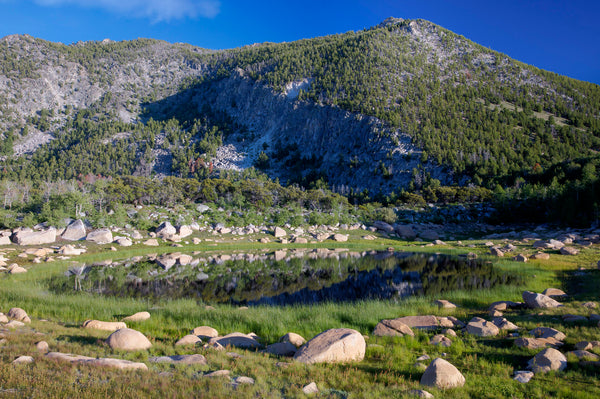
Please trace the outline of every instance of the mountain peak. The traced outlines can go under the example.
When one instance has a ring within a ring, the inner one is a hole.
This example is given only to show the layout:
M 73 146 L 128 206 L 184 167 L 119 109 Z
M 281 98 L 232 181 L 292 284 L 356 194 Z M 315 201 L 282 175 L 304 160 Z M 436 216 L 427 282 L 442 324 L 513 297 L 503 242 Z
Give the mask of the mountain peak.
M 387 27 L 388 26 L 397 24 L 402 22 L 405 20 L 402 18 L 388 17 L 378 25 L 376 26 L 379 28 Z

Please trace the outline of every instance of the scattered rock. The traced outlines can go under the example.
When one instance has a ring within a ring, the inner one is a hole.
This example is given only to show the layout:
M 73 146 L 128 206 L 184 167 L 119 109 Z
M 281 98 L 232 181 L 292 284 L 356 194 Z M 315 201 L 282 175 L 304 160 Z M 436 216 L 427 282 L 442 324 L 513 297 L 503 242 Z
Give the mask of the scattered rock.
M 395 319 L 394 320 L 398 321 L 406 325 L 411 328 L 430 330 L 431 329 L 438 329 L 439 325 L 438 319 L 432 315 L 427 315 L 425 316 L 407 316 Z
M 575 356 L 579 359 L 581 360 L 598 361 L 600 360 L 600 356 L 597 355 L 590 352 L 586 350 L 577 350 L 573 351 L 567 352 L 567 354 L 571 354 Z
M 263 346 L 253 337 L 249 335 L 237 332 L 233 332 L 235 333 L 228 334 L 222 337 L 211 338 L 208 343 L 212 345 L 216 343 L 224 347 L 230 346 L 235 347 L 242 349 L 258 349 Z
M 155 231 L 157 237 L 165 239 L 165 238 L 169 238 L 177 233 L 176 229 L 170 222 L 166 221 L 165 221 L 158 226 Z
M 536 374 L 541 373 L 545 373 L 551 371 L 561 371 L 565 369 L 567 365 L 567 359 L 562 353 L 555 349 L 551 348 L 548 348 L 535 355 L 528 363 L 529 368 Z
M 281 238 L 287 236 L 287 232 L 283 229 L 279 227 L 275 227 L 274 232 L 274 237 L 277 238 Z
M 434 397 L 432 394 L 424 390 L 416 389 L 414 389 L 407 392 L 409 395 L 416 396 L 420 398 L 431 399 L 435 398 Z
M 206 359 L 203 355 L 199 354 L 193 354 L 191 355 L 180 355 L 168 356 L 152 357 L 148 359 L 149 362 L 154 363 L 159 363 L 182 364 L 194 364 L 207 365 L 208 363 Z
M 442 334 L 437 334 L 430 339 L 429 343 L 432 345 L 438 345 L 444 347 L 449 347 L 452 345 L 452 341 L 444 335 Z
M 564 247 L 560 249 L 560 253 L 563 255 L 577 255 L 579 252 L 579 250 L 573 247 Z
M 303 393 L 307 395 L 315 394 L 319 392 L 319 390 L 315 382 L 311 382 L 302 388 Z
M 36 349 L 40 352 L 41 352 L 45 353 L 49 351 L 49 346 L 47 342 L 45 341 L 40 341 L 36 343 L 35 342 Z
M 17 307 L 12 307 L 14 308 L 9 309 L 8 315 L 7 313 L 8 318 L 26 323 L 28 323 L 31 321 L 29 317 L 26 312 L 22 309 Z
M 547 288 L 547 289 L 543 291 L 543 294 L 547 296 L 554 297 L 566 297 L 567 295 L 564 291 L 556 288 Z
M 191 335 L 186 335 L 180 339 L 175 343 L 176 346 L 189 345 L 194 345 L 202 343 L 201 339 L 198 336 L 189 334 Z
M 563 333 L 553 328 L 545 327 L 538 327 L 533 330 L 529 333 L 537 338 L 552 338 L 559 341 L 562 341 L 566 339 L 566 335 Z
M 230 370 L 215 370 L 217 371 L 210 372 L 206 374 L 204 374 L 204 377 L 211 378 L 216 378 L 225 377 L 229 378 L 230 374 L 231 374 Z
M 217 330 L 211 327 L 207 326 L 201 326 L 193 329 L 190 334 L 197 336 L 200 338 L 208 339 L 216 337 L 220 336 L 219 335 Z
M 420 381 L 421 384 L 426 386 L 435 387 L 439 389 L 447 389 L 464 386 L 465 381 L 464 377 L 457 368 L 447 361 L 441 358 L 437 358 L 432 361 L 425 371 Z
M 492 322 L 501 330 L 505 330 L 512 331 L 517 330 L 520 328 L 519 327 L 505 318 L 499 317 L 495 317 Z
M 11 362 L 13 363 L 11 364 L 29 364 L 34 362 L 34 358 L 30 356 L 20 356 Z
M 143 312 L 138 312 L 130 316 L 128 316 L 122 319 L 123 322 L 137 322 L 149 320 L 151 316 L 149 312 L 145 311 L 141 311 Z
M 84 239 L 86 236 L 86 229 L 84 224 L 82 220 L 78 219 L 73 221 L 66 227 L 64 232 L 62 233 L 61 238 L 66 240 L 75 241 Z
M 466 327 L 468 333 L 481 337 L 495 336 L 499 334 L 500 330 L 495 324 L 489 321 L 476 317 L 469 322 Z
M 124 322 L 110 322 L 95 320 L 88 320 L 83 323 L 83 327 L 90 329 L 95 329 L 107 331 L 116 331 L 120 329 L 128 328 Z
M 522 295 L 523 299 L 527 305 L 531 308 L 554 308 L 559 307 L 563 305 L 546 295 L 532 292 L 530 291 L 524 291 Z
M 33 231 L 21 230 L 16 233 L 13 238 L 14 242 L 20 245 L 40 245 L 54 243 L 56 240 L 56 229 L 52 227 L 44 231 Z
M 28 270 L 24 268 L 15 263 L 15 264 L 10 265 L 7 269 L 7 271 L 11 274 L 17 274 L 26 273 L 27 271 Z
M 113 236 L 111 230 L 107 228 L 95 230 L 87 234 L 86 241 L 93 242 L 100 245 L 108 244 L 113 242 Z
M 437 300 L 433 303 L 436 305 L 440 308 L 451 309 L 456 308 L 457 306 L 451 302 L 446 300 Z
M 497 248 L 493 247 L 491 247 L 490 250 L 490 254 L 497 257 L 502 257 L 504 256 L 504 252 Z
M 110 358 L 95 358 L 67 353 L 53 352 L 49 352 L 46 356 L 47 358 L 77 364 L 86 364 L 94 366 L 103 367 L 115 368 L 123 370 L 148 370 L 147 366 L 143 363 L 134 362 L 126 360 Z
M 593 302 L 589 301 L 591 302 L 586 302 L 581 305 L 584 307 L 590 309 L 594 309 L 598 306 L 596 302 Z
M 149 239 L 144 242 L 143 241 L 143 245 L 150 246 L 159 246 L 159 243 L 157 239 L 153 238 Z
M 298 350 L 294 357 L 294 359 L 302 363 L 310 364 L 317 363 L 325 363 L 362 361 L 365 355 L 366 343 L 364 337 L 358 331 L 345 328 L 331 329 L 323 332 L 314 337 Z
M 405 335 L 414 336 L 414 333 L 410 327 L 397 319 L 384 319 L 379 322 L 376 326 L 373 332 L 373 335 L 380 336 L 403 336 Z
M 338 234 L 334 234 L 332 237 L 333 240 L 337 242 L 347 242 L 348 240 L 348 235 Z
M 264 351 L 267 353 L 277 356 L 285 356 L 290 357 L 294 355 L 297 351 L 297 347 L 289 342 L 279 342 L 274 344 L 268 345 Z
M 544 339 L 529 338 L 525 337 L 520 337 L 513 342 L 518 347 L 530 349 L 541 349 L 551 345 L 549 341 Z
M 513 379 L 521 383 L 528 383 L 534 375 L 534 373 L 530 371 L 516 371 Z
M 4 327 L 9 328 L 17 328 L 24 327 L 25 325 L 23 322 L 15 320 L 12 320 L 10 321 L 4 325 Z
M 291 332 L 286 334 L 279 339 L 279 342 L 288 342 L 292 344 L 297 348 L 298 348 L 305 344 L 307 342 L 306 341 L 303 337 L 298 334 Z
M 514 261 L 519 262 L 527 262 L 528 260 L 528 259 L 525 255 L 521 254 L 519 254 L 513 258 Z
M 144 350 L 150 348 L 152 345 L 148 339 L 140 332 L 129 328 L 122 328 L 112 333 L 107 339 L 107 343 L 112 349 L 127 350 Z
M 541 252 L 535 254 L 530 257 L 531 259 L 540 260 L 546 260 L 550 259 L 550 254 Z

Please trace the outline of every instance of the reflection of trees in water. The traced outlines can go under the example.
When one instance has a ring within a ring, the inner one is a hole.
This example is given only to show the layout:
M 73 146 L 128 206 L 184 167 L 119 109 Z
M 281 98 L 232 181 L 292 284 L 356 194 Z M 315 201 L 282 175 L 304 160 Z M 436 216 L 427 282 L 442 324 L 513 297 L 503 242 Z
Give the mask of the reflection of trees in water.
M 72 277 L 78 279 L 77 289 L 107 295 L 155 299 L 164 298 L 200 298 L 206 302 L 224 302 L 258 304 L 275 304 L 312 303 L 326 301 L 344 301 L 362 299 L 394 299 L 411 295 L 436 294 L 451 290 L 462 289 L 468 290 L 490 288 L 499 284 L 512 284 L 518 282 L 518 277 L 497 270 L 488 262 L 443 255 L 386 252 L 374 252 L 362 257 L 328 257 L 321 259 L 295 258 L 279 261 L 272 260 L 252 261 L 242 260 L 219 262 L 203 265 L 201 269 L 190 266 L 180 266 L 164 272 L 151 262 L 142 262 L 114 267 L 87 267 L 84 272 L 53 279 L 50 285 L 54 291 L 66 292 L 73 289 Z

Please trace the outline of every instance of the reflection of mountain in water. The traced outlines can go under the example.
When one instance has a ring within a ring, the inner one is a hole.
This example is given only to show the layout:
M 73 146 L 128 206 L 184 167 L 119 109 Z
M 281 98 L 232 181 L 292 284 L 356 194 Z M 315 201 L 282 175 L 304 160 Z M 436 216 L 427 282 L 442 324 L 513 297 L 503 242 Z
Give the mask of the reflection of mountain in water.
M 325 253 L 323 257 L 307 256 L 290 256 L 280 261 L 276 256 L 247 259 L 225 260 L 221 257 L 196 262 L 192 265 L 178 265 L 165 269 L 152 262 L 145 261 L 104 267 L 87 267 L 80 273 L 71 273 L 67 276 L 53 279 L 50 283 L 51 288 L 58 292 L 72 291 L 74 287 L 90 292 L 106 295 L 157 299 L 164 298 L 197 298 L 209 303 L 219 303 L 284 305 L 301 303 L 306 304 L 328 301 L 351 301 L 365 299 L 397 299 L 413 295 L 436 294 L 455 289 L 474 289 L 489 288 L 499 284 L 509 284 L 517 282 L 517 277 L 501 272 L 493 267 L 491 263 L 451 256 L 384 251 L 364 253 Z

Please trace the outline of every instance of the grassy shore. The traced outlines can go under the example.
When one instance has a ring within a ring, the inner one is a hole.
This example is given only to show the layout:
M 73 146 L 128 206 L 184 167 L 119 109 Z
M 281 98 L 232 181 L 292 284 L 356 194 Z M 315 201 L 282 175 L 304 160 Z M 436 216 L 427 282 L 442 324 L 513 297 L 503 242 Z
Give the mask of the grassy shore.
M 424 388 L 439 398 L 570 397 L 591 398 L 600 397 L 600 367 L 584 365 L 571 355 L 566 371 L 535 376 L 527 385 L 512 380 L 513 371 L 525 369 L 527 361 L 538 352 L 514 346 L 514 338 L 505 333 L 493 338 L 480 338 L 459 331 L 449 348 L 430 345 L 429 340 L 434 333 L 417 332 L 415 337 L 377 337 L 370 334 L 379 320 L 408 315 L 452 315 L 466 322 L 475 315 L 488 319 L 488 304 L 498 300 L 520 301 L 522 290 L 541 291 L 549 287 L 562 288 L 570 295 L 563 308 L 548 310 L 522 310 L 505 312 L 505 317 L 519 326 L 522 334 L 538 326 L 554 327 L 568 335 L 561 352 L 573 351 L 576 342 L 600 339 L 600 328 L 592 322 L 566 324 L 560 316 L 568 313 L 586 315 L 600 311 L 581 307 L 584 301 L 600 301 L 600 270 L 573 273 L 581 266 L 591 268 L 600 257 L 600 250 L 595 246 L 582 249 L 579 255 L 568 257 L 552 252 L 549 260 L 521 263 L 494 258 L 495 267 L 524 276 L 522 286 L 501 286 L 487 290 L 447 292 L 444 297 L 460 306 L 453 310 L 438 309 L 433 303 L 436 298 L 427 296 L 397 301 L 372 300 L 359 302 L 277 307 L 261 306 L 242 309 L 229 305 L 209 304 L 194 300 L 168 300 L 152 302 L 142 299 L 104 297 L 83 292 L 57 294 L 48 290 L 48 279 L 67 270 L 71 261 L 32 265 L 27 274 L 3 276 L 0 280 L 0 311 L 16 306 L 26 309 L 33 322 L 21 328 L 3 332 L 0 368 L 0 393 L 31 397 L 303 397 L 302 387 L 314 380 L 320 390 L 316 397 L 409 397 L 408 390 Z M 230 349 L 243 356 L 235 359 L 225 353 L 203 348 L 174 346 L 175 342 L 201 324 L 212 326 L 222 334 L 238 331 L 245 333 L 255 332 L 265 344 L 275 343 L 286 332 L 295 332 L 308 339 L 329 328 L 349 327 L 368 336 L 366 357 L 361 363 L 309 366 L 258 352 Z M 113 351 L 103 340 L 111 333 L 80 328 L 85 319 L 116 321 L 126 315 L 146 310 L 152 314 L 151 320 L 127 324 L 148 336 L 154 346 L 148 351 L 131 352 Z M 35 350 L 34 342 L 46 340 L 52 350 L 96 357 L 110 357 L 146 362 L 150 371 L 129 372 L 72 365 L 49 360 Z M 444 392 L 420 386 L 419 381 L 423 371 L 414 364 L 423 353 L 433 358 L 443 356 L 466 376 L 466 386 Z M 380 239 L 368 244 L 352 236 L 348 243 L 315 244 L 310 246 L 342 247 L 357 250 L 394 248 L 398 250 L 455 253 L 475 252 L 483 256 L 488 250 L 481 241 L 462 242 L 476 245 L 471 249 L 450 241 L 447 246 L 425 247 L 421 244 Z M 92 262 L 108 258 L 117 259 L 151 252 L 158 253 L 184 249 L 164 246 L 150 249 L 139 246 L 112 252 L 99 245 L 77 259 L 81 262 Z M 185 246 L 185 251 L 252 251 L 281 249 L 281 244 L 258 244 L 247 241 Z M 176 366 L 148 363 L 149 356 L 201 353 L 208 359 L 208 366 Z M 235 386 L 226 378 L 203 378 L 204 372 L 229 369 L 232 376 L 251 376 L 256 384 Z M 35 360 L 33 364 L 13 365 L 12 361 L 20 355 L 32 355 Z M 530 245 L 522 244 L 517 251 L 532 252 Z

